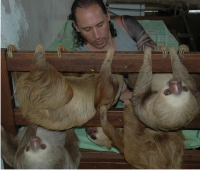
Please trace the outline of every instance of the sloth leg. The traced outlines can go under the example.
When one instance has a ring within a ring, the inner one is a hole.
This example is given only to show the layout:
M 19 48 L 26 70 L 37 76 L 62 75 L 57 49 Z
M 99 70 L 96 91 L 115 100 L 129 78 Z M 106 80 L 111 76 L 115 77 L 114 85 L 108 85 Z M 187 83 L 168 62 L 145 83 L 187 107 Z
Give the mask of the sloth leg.
M 190 75 L 185 67 L 181 62 L 179 57 L 174 47 L 171 47 L 170 50 L 171 63 L 172 67 L 173 73 L 174 78 L 181 78 L 184 83 L 185 83 L 188 88 L 192 90 L 196 90 L 196 85 L 193 79 Z
M 101 70 L 97 78 L 96 83 L 97 84 L 95 92 L 95 98 L 94 105 L 98 112 L 101 105 L 106 105 L 108 110 L 110 107 L 114 101 L 115 97 L 117 94 L 119 88 L 119 84 L 118 82 L 114 80 L 114 76 L 112 75 L 111 68 L 112 61 L 114 53 L 114 49 L 112 48 L 110 48 L 107 52 L 106 58 L 105 59 L 101 67 Z

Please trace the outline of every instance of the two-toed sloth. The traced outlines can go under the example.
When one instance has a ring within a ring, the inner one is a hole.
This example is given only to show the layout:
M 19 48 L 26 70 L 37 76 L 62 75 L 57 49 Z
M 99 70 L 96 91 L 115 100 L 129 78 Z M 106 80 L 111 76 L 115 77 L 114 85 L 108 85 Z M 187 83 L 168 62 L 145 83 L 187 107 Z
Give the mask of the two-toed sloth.
M 104 137 L 104 140 L 109 140 L 112 146 L 116 147 L 130 165 L 131 165 L 135 168 L 155 168 L 159 169 L 164 168 L 180 168 L 181 166 L 184 149 L 184 137 L 181 131 L 176 129 L 186 126 L 199 112 L 199 98 L 198 89 L 196 86 L 195 81 L 188 73 L 184 66 L 180 62 L 179 58 L 174 48 L 170 48 L 170 53 L 174 77 L 167 81 L 159 80 L 164 82 L 160 85 L 158 81 L 157 84 L 153 85 L 152 76 L 151 53 L 151 49 L 147 47 L 144 52 L 144 62 L 134 85 L 133 98 L 134 99 L 126 100 L 124 106 L 124 128 L 123 130 L 113 127 L 107 120 L 107 110 L 105 105 L 100 106 L 100 115 L 102 128 L 104 133 L 97 132 L 93 129 L 87 129 L 87 133 L 91 138 L 93 137 L 95 143 L 105 145 L 106 142 L 102 143 L 98 137 Z M 129 78 L 129 83 L 133 83 L 133 79 L 135 75 Z M 161 122 L 162 118 L 167 120 Z M 177 120 L 176 115 L 180 118 Z M 151 91 L 153 87 L 155 91 Z M 167 76 L 163 74 L 162 76 Z
M 130 87 L 134 88 L 133 95 L 133 102 L 132 102 L 134 111 L 138 118 L 146 125 L 156 130 L 162 130 L 166 131 L 179 129 L 185 126 L 191 122 L 196 116 L 200 111 L 200 74 L 191 74 L 189 75 L 185 67 L 181 63 L 177 53 L 174 48 L 170 48 L 170 53 L 172 64 L 173 74 L 152 74 L 151 52 L 151 48 L 146 48 L 144 52 L 144 62 L 139 74 L 130 74 L 128 78 L 128 82 Z M 89 139 L 93 142 L 99 145 L 104 146 L 111 148 L 112 141 L 104 134 L 101 127 L 87 127 L 86 130 Z M 188 51 L 187 46 L 181 45 L 179 48 L 179 56 L 183 56 L 184 51 Z M 166 46 L 161 46 L 163 53 L 167 52 Z
M 81 155 L 79 150 L 78 139 L 73 129 L 62 131 L 53 131 L 42 128 L 32 124 L 19 131 L 17 135 L 15 136 L 5 131 L 3 127 L 1 127 L 1 155 L 7 164 L 12 167 L 16 169 L 77 169 L 80 163 Z
M 113 146 L 115 146 L 118 150 L 124 157 L 127 162 L 134 168 L 149 169 L 168 169 L 166 168 L 173 169 L 181 167 L 183 152 L 184 154 L 184 137 L 181 131 L 170 131 L 168 132 L 151 130 L 153 129 L 146 127 L 143 123 L 139 121 L 133 110 L 132 102 L 131 99 L 127 99 L 124 104 L 124 111 L 123 115 L 124 119 L 124 127 L 123 131 L 119 130 L 119 129 L 112 126 L 107 120 L 107 110 L 105 106 L 100 106 L 100 114 L 102 127 L 104 132 L 111 141 Z
M 152 72 L 151 53 L 151 49 L 147 47 L 144 52 L 144 62 L 139 74 L 129 74 L 128 79 L 128 83 L 131 88 L 134 89 L 133 94 L 133 108 L 136 115 L 144 124 L 156 130 L 162 130 L 166 131 L 179 129 L 189 124 L 197 115 L 200 111 L 200 74 L 189 74 L 185 67 L 181 64 L 179 57 L 189 50 L 187 46 L 181 45 L 179 49 L 179 56 L 178 55 L 174 48 L 170 48 L 171 64 L 172 64 L 173 74 L 153 74 Z M 111 142 L 106 135 L 102 131 L 101 127 L 87 127 L 86 130 L 89 139 L 96 144 L 105 146 L 109 149 L 111 146 Z M 167 46 L 160 46 L 162 52 L 167 56 Z
M 118 100 L 123 83 L 123 76 L 114 74 L 111 73 L 111 65 L 114 52 L 114 49 L 109 49 L 103 63 L 99 74 L 85 74 L 81 77 L 65 76 L 58 72 L 53 66 L 46 62 L 45 52 L 42 45 L 38 45 L 36 48 L 34 58 L 34 62 L 30 72 L 21 75 L 16 82 L 16 95 L 19 101 L 22 115 L 27 118 L 31 122 L 49 129 L 58 130 L 68 129 L 75 126 L 81 126 L 93 117 L 98 110 L 99 106 L 103 104 L 107 105 L 107 109 Z
M 171 47 L 169 52 L 170 54 L 173 74 L 152 74 L 151 48 L 145 48 L 143 64 L 138 75 L 137 79 L 135 79 L 135 75 L 130 74 L 128 78 L 129 85 L 133 88 L 132 102 L 134 111 L 139 120 L 149 127 L 155 130 L 162 130 L 166 131 L 173 130 L 177 130 L 186 126 L 195 118 L 200 111 L 200 74 L 190 75 L 187 70 L 181 62 L 179 57 L 174 47 Z

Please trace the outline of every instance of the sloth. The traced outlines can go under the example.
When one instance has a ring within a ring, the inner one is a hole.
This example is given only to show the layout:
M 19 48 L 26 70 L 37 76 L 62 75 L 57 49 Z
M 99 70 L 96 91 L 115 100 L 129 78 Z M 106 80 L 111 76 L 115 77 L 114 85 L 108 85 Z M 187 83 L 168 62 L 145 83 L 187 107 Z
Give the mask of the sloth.
M 124 80 L 122 75 L 114 74 L 111 73 L 111 65 L 114 52 L 114 49 L 110 48 L 107 52 L 106 58 L 104 60 L 99 74 L 85 74 L 81 77 L 65 76 L 55 70 L 55 68 L 46 61 L 45 52 L 42 45 L 38 45 L 36 48 L 34 58 L 34 62 L 30 72 L 20 75 L 16 82 L 15 91 L 20 107 L 22 115 L 27 118 L 30 122 L 52 130 L 61 130 L 68 129 L 75 126 L 81 126 L 93 117 L 95 113 L 99 113 L 98 109 L 100 105 L 105 104 L 109 108 L 118 101 Z
M 189 74 L 185 68 L 181 63 L 177 53 L 174 48 L 170 48 L 170 56 L 171 56 L 174 78 L 172 74 L 152 74 L 151 63 L 151 49 L 147 47 L 144 52 L 144 63 L 138 78 L 138 74 L 128 74 L 128 84 L 133 90 L 133 105 L 134 111 L 140 120 L 146 125 L 156 130 L 162 130 L 166 131 L 171 130 L 176 130 L 186 126 L 196 117 L 199 112 L 200 106 L 200 74 Z M 111 148 L 111 142 L 108 138 L 103 132 L 102 127 L 86 127 L 87 137 L 93 142 L 101 146 L 106 146 L 108 149 Z M 179 45 L 179 56 L 184 58 L 184 52 L 190 51 L 186 45 Z M 168 50 L 166 46 L 160 45 L 162 46 L 157 47 L 156 51 L 161 51 L 164 58 L 166 58 Z
M 169 51 L 170 55 L 173 74 L 152 74 L 151 48 L 147 47 L 144 52 L 144 57 L 143 64 L 141 68 L 138 76 L 135 83 L 133 83 L 135 80 L 135 75 L 130 74 L 128 78 L 129 86 L 133 88 L 132 101 L 134 111 L 139 120 L 149 127 L 155 130 L 161 130 L 165 131 L 176 130 L 180 129 L 186 126 L 197 116 L 200 111 L 200 88 L 199 84 L 200 80 L 200 74 L 190 75 L 187 70 L 181 62 L 179 57 L 174 47 L 171 47 Z
M 111 149 L 112 143 L 112 141 L 107 137 L 103 131 L 102 127 L 85 127 L 86 133 L 87 136 L 89 140 L 96 144 L 100 146 L 104 146 L 109 149 Z
M 100 106 L 100 115 L 101 123 L 103 130 L 106 135 L 110 140 L 112 142 L 112 146 L 116 147 L 120 153 L 124 156 L 125 160 L 134 168 L 149 169 L 173 169 L 181 167 L 183 152 L 184 154 L 184 137 L 181 130 L 175 131 L 167 131 L 169 132 L 161 131 L 156 131 L 149 128 L 140 121 L 135 114 L 133 108 L 131 99 L 126 99 L 124 105 L 124 110 L 123 114 L 124 120 L 124 127 L 123 131 L 119 130 L 119 129 L 112 126 L 107 120 L 107 111 L 104 105 Z
M 53 131 L 45 129 L 36 125 L 31 124 L 18 132 L 18 133 L 15 137 L 9 133 L 5 131 L 3 127 L 1 127 L 1 155 L 7 164 L 12 167 L 16 169 L 74 169 L 78 168 L 80 162 L 81 156 L 79 149 L 78 143 L 78 139 L 73 129 L 62 131 Z

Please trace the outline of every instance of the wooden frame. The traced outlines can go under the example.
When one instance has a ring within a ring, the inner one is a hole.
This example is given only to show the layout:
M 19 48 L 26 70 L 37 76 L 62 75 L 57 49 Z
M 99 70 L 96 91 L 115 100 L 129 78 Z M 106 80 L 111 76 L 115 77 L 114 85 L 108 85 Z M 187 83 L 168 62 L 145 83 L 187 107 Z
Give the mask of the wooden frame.
M 8 58 L 7 56 L 6 49 L 1 49 L 1 124 L 9 133 L 16 134 L 20 125 L 27 125 L 29 122 L 21 116 L 19 108 L 15 108 L 12 98 L 13 93 L 12 88 L 11 72 L 16 71 L 29 71 L 33 60 L 34 52 L 26 51 L 13 52 L 13 58 Z M 58 71 L 71 72 L 86 72 L 88 73 L 99 72 L 102 63 L 106 55 L 106 52 L 63 52 L 61 58 L 58 57 L 56 52 L 46 52 L 47 61 L 55 67 Z M 81 149 L 82 156 L 80 168 L 89 169 L 89 168 L 108 169 L 131 168 L 131 167 L 120 154 L 108 152 L 103 152 Z M 139 72 L 143 59 L 143 53 L 139 52 L 115 52 L 112 67 L 112 73 L 122 73 Z M 200 52 L 190 52 L 185 54 L 185 59 L 180 59 L 190 73 L 200 73 Z M 200 168 L 200 150 L 185 150 L 183 161 L 182 168 L 192 169 L 193 168 Z M 154 53 L 152 54 L 153 72 L 162 72 L 164 73 L 172 71 L 171 66 L 170 58 L 163 59 L 161 53 Z M 115 127 L 123 127 L 123 110 L 111 108 L 108 113 L 108 119 Z M 200 129 L 200 113 L 196 119 L 191 122 L 185 129 Z M 99 115 L 95 115 L 92 119 L 82 126 L 101 126 L 99 119 Z

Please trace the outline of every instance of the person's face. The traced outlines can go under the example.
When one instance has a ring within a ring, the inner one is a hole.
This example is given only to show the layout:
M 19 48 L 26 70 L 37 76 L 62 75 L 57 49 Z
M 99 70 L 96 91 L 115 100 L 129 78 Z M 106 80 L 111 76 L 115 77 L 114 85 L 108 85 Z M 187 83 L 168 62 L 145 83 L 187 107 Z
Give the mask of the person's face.
M 110 18 L 109 14 L 107 15 L 104 14 L 102 10 L 97 3 L 87 8 L 77 8 L 76 11 L 77 26 L 74 22 L 74 25 L 77 31 L 81 33 L 81 34 L 87 41 L 90 45 L 98 49 L 102 49 L 106 46 L 109 39 L 111 37 L 109 23 Z

